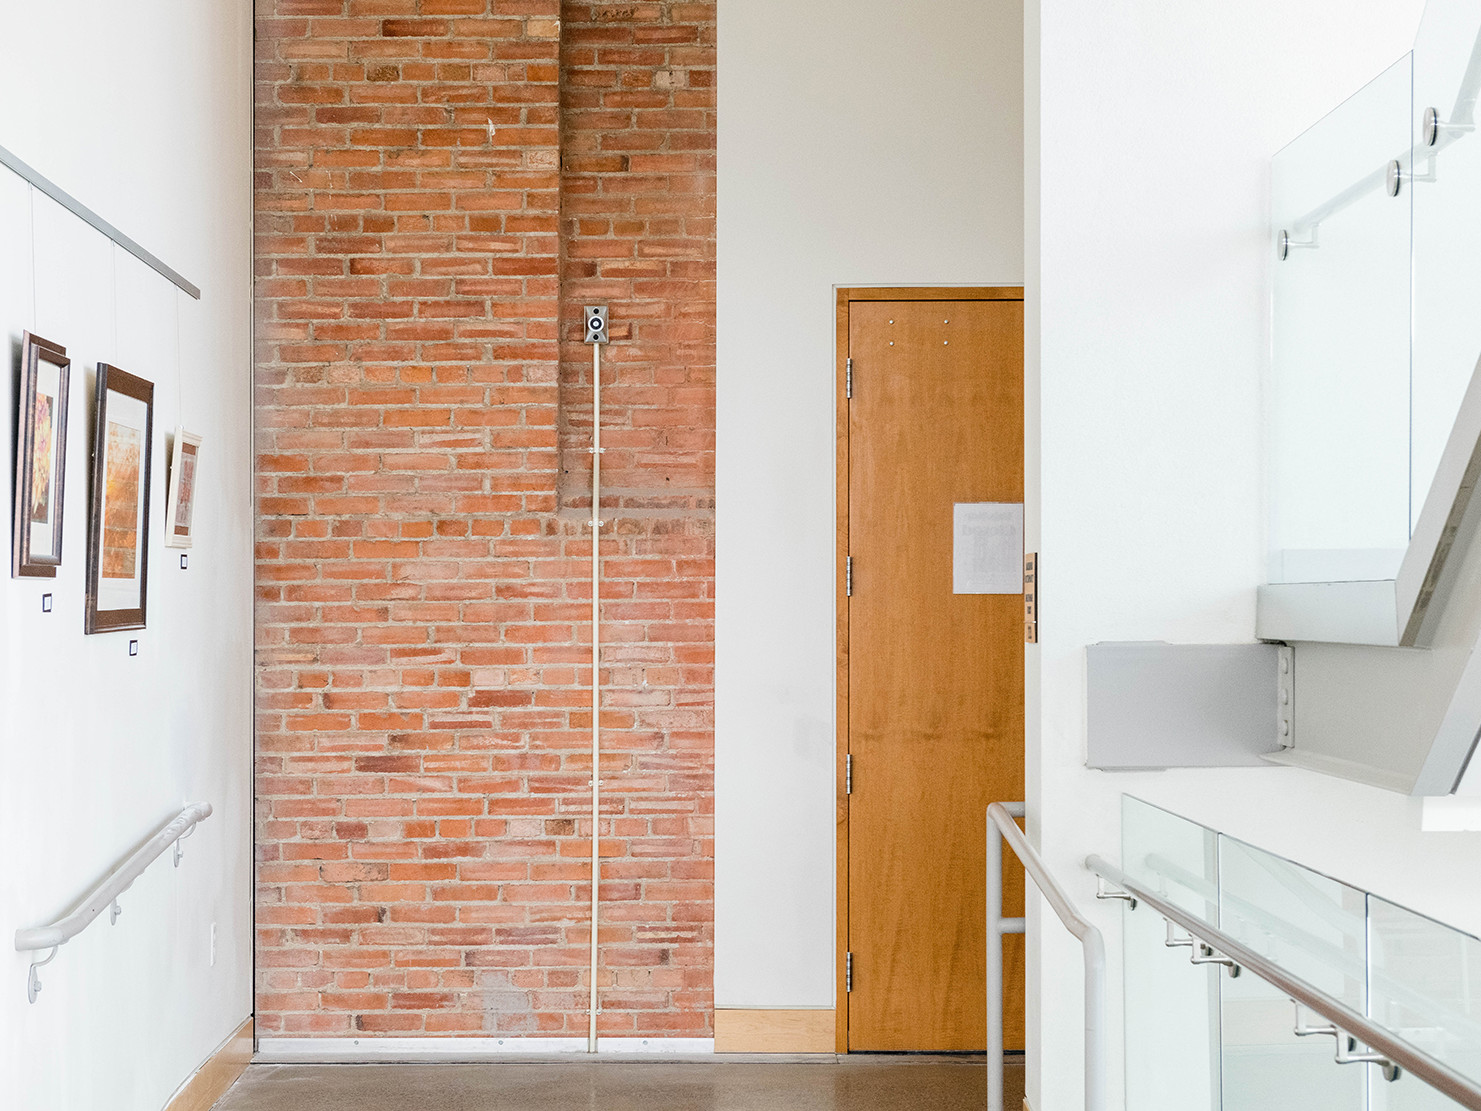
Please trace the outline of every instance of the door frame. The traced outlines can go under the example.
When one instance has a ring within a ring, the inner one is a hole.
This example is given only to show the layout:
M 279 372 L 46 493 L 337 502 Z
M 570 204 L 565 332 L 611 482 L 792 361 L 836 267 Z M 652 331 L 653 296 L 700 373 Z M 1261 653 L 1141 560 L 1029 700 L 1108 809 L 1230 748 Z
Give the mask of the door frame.
M 846 379 L 851 302 L 907 301 L 1024 301 L 1026 292 L 1023 286 L 976 287 L 836 287 L 836 391 L 835 414 L 836 454 L 836 540 L 835 563 L 836 658 L 835 756 L 836 772 L 836 847 L 835 957 L 836 973 L 835 1050 L 841 1054 L 848 1052 L 849 1010 L 845 978 L 845 958 L 849 942 L 848 857 L 849 835 L 849 806 L 845 787 L 849 732 L 849 615 L 844 566 L 849 552 L 849 402 Z

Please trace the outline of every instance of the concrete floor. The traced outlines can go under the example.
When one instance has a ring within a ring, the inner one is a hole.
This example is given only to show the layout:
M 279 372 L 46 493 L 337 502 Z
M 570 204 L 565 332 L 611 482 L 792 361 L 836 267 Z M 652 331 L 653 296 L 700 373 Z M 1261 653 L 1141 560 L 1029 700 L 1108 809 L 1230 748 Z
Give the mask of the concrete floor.
M 778 1062 L 753 1059 L 685 1061 L 360 1065 L 253 1065 L 216 1105 L 215 1111 L 570 1111 L 577 1108 L 601 1111 L 980 1111 L 986 1105 L 986 1071 L 982 1058 L 854 1055 Z M 1011 1057 L 1005 1071 L 1006 1106 L 1013 1111 L 1023 1105 L 1023 1059 Z

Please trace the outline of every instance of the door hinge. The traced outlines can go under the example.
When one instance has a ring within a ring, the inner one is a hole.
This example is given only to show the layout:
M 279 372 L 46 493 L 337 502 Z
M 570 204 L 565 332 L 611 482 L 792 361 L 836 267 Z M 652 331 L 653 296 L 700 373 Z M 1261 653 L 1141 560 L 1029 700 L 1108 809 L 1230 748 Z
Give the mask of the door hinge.
M 845 956 L 845 992 L 852 992 L 852 952 L 847 952 Z
M 852 789 L 852 758 L 851 754 L 846 754 L 845 761 L 845 794 L 850 796 Z
M 845 576 L 845 589 L 846 597 L 851 597 L 852 593 L 852 556 L 846 557 Z
M 846 358 L 846 398 L 851 399 L 852 395 L 852 357 Z

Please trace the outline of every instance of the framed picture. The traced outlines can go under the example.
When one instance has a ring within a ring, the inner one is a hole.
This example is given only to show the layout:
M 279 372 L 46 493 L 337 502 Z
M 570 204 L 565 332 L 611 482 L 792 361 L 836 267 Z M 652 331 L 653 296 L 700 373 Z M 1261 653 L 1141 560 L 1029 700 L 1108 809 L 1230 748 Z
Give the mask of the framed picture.
M 153 384 L 102 362 L 97 367 L 93 453 L 93 472 L 86 602 L 86 633 L 145 627 L 153 405 Z
M 22 340 L 19 403 L 17 423 L 12 573 L 14 577 L 54 577 L 62 559 L 63 509 L 70 360 L 61 346 L 26 331 Z
M 202 437 L 178 428 L 175 437 L 169 478 L 165 545 L 174 548 L 190 548 L 193 544 L 192 522 L 195 499 L 198 456 Z

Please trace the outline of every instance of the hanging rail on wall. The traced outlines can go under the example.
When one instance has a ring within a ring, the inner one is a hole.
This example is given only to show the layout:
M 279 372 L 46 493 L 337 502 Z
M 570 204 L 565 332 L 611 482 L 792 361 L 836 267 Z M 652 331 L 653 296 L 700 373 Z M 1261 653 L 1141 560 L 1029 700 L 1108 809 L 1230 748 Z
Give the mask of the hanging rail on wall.
M 214 813 L 210 803 L 195 803 L 185 807 L 168 823 L 86 894 L 73 912 L 47 925 L 16 930 L 15 949 L 20 952 L 52 951 L 43 959 L 31 961 L 27 988 L 29 1001 L 34 1003 L 42 987 L 37 969 L 53 960 L 61 946 L 80 933 L 106 909 L 110 910 L 110 924 L 115 924 L 122 911 L 117 899 L 167 848 L 174 845 L 173 864 L 178 867 L 183 854 L 179 843 L 193 832 L 197 824 Z
M 1202 944 L 1194 948 L 1195 958 L 1201 953 L 1205 958 L 1194 963 L 1227 963 L 1231 969 L 1243 969 L 1283 991 L 1296 1007 L 1296 1023 L 1292 1031 L 1299 1036 L 1327 1035 L 1336 1039 L 1335 1063 L 1342 1064 L 1364 1063 L 1381 1066 L 1386 1079 L 1393 1080 L 1407 1072 L 1471 1111 L 1481 1111 L 1481 1087 L 1443 1063 L 1226 934 L 1133 879 L 1097 855 L 1086 859 L 1086 868 L 1120 890 L 1101 897 L 1130 898 L 1155 910 L 1167 922 L 1170 939 L 1175 926 L 1191 935 L 1180 943 L 1187 946 L 1195 939 Z M 1303 1009 L 1326 1019 L 1327 1026 L 1306 1026 L 1302 1020 Z M 1355 1053 L 1359 1042 L 1371 1052 Z
M 43 175 L 6 148 L 0 146 L 0 164 L 5 166 L 31 185 L 55 201 L 167 279 L 197 301 L 201 298 L 201 289 L 182 275 Z
M 1005 840 L 1064 926 L 1082 943 L 1084 966 L 1084 1090 L 1086 1111 L 1102 1111 L 1109 1106 L 1105 1038 L 1105 949 L 1102 935 L 1096 927 L 1075 910 L 1013 819 L 1026 815 L 1025 803 L 993 803 L 987 808 L 988 826 L 986 853 L 987 930 L 987 1017 L 988 1111 L 1004 1111 L 1003 1074 L 1003 960 L 1002 939 L 1005 934 L 1025 932 L 1025 919 L 1002 917 L 1002 844 Z

